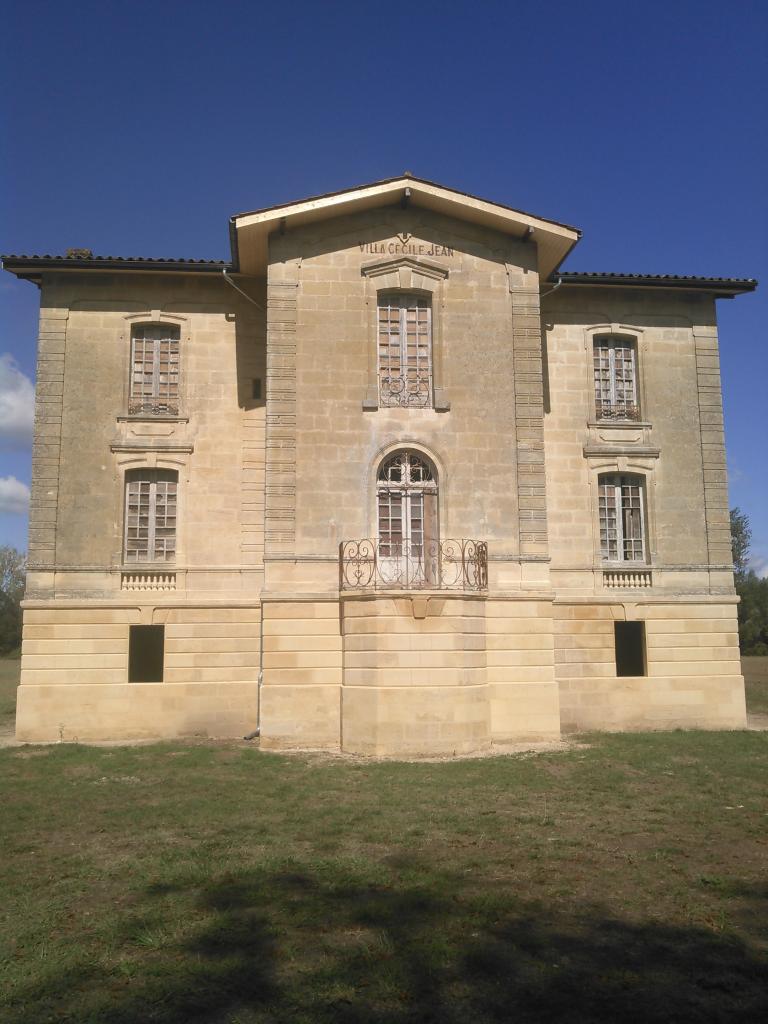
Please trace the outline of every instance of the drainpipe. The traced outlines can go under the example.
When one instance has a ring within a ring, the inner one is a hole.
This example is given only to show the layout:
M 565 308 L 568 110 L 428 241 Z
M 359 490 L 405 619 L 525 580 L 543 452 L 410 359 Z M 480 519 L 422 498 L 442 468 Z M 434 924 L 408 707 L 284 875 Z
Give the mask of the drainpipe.
M 540 299 L 553 293 L 560 287 L 562 283 L 562 279 L 561 275 L 558 275 L 557 283 L 554 286 L 554 287 L 543 293 L 540 293 Z
M 261 729 L 262 711 L 263 670 L 264 650 L 264 604 L 261 600 L 259 631 L 259 664 L 260 666 L 257 679 L 258 681 L 258 700 L 256 728 L 244 737 L 245 740 L 250 740 L 260 736 Z
M 265 316 L 266 312 L 262 306 L 254 299 L 250 296 L 241 288 L 234 281 L 227 273 L 227 269 L 226 267 L 222 269 L 223 278 L 236 290 L 244 297 L 258 308 Z
M 263 636 L 263 604 L 262 602 L 260 618 L 259 652 L 258 695 L 257 718 L 256 728 L 242 738 L 247 741 L 260 737 L 261 725 L 261 713 L 263 678 Z M 226 267 L 222 269 L 223 279 L 255 306 L 266 316 L 266 312 L 262 306 L 235 283 L 233 279 L 229 276 Z

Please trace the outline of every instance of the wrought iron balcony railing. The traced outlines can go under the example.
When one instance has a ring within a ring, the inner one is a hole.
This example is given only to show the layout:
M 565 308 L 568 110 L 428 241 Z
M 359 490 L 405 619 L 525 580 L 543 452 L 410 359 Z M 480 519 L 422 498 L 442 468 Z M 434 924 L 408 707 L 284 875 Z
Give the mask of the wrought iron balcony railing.
M 410 407 L 427 408 L 432 405 L 432 389 L 431 378 L 426 375 L 413 376 L 409 375 L 394 375 L 388 374 L 380 378 L 380 406 L 385 407 L 395 407 L 399 406 Z
M 432 590 L 453 590 L 482 591 L 488 588 L 487 544 L 483 541 L 462 539 L 418 542 L 398 542 L 365 539 L 341 542 L 339 552 L 339 590 L 371 589 Z
M 179 412 L 179 406 L 177 402 L 147 398 L 129 398 L 128 415 L 177 416 Z
M 641 419 L 640 410 L 637 404 L 630 402 L 618 402 L 602 401 L 598 400 L 596 403 L 596 412 L 598 420 L 638 421 Z

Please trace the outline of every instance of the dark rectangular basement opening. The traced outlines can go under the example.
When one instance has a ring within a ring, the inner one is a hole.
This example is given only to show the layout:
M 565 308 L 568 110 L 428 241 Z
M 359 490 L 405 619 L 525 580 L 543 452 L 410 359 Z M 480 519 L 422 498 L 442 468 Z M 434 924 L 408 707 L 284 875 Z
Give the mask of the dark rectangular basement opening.
M 614 622 L 616 676 L 646 676 L 645 622 Z
M 129 630 L 129 660 L 128 681 L 140 683 L 145 682 L 162 682 L 164 667 L 164 625 L 130 625 Z

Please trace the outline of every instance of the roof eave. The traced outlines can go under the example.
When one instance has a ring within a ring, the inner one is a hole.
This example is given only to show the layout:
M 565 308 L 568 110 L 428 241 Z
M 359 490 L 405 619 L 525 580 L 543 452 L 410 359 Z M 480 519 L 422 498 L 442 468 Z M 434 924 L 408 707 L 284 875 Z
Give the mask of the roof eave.
M 706 292 L 722 297 L 729 297 L 754 291 L 759 283 L 753 279 L 743 279 L 669 278 L 664 277 L 640 276 L 636 278 L 610 275 L 586 274 L 570 274 L 563 272 L 551 274 L 549 280 L 555 284 L 559 279 L 562 287 L 605 287 L 660 290 L 693 291 Z
M 261 275 L 265 272 L 269 257 L 269 236 L 277 230 L 284 231 L 343 216 L 400 204 L 425 209 L 474 224 L 521 240 L 530 238 L 539 244 L 540 270 L 544 277 L 563 261 L 582 234 L 578 229 L 549 220 L 431 182 L 410 176 L 400 176 L 358 187 L 235 216 L 231 220 L 238 237 L 239 265 L 243 272 Z
M 32 279 L 47 271 L 63 272 L 80 271 L 146 273 L 204 274 L 208 275 L 221 274 L 224 269 L 234 269 L 232 263 L 192 263 L 184 261 L 162 260 L 121 260 L 32 257 L 1 257 L 3 269 L 22 279 Z

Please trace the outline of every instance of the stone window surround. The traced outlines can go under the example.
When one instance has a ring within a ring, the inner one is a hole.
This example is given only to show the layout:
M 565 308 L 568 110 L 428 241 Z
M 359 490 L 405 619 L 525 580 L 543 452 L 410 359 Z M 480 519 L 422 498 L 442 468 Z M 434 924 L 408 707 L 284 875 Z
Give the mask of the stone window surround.
M 647 417 L 647 400 L 643 369 L 647 346 L 645 336 L 645 328 L 615 322 L 596 324 L 584 328 L 585 372 L 588 391 L 588 425 L 607 426 L 621 428 L 651 427 Z M 633 344 L 635 351 L 635 378 L 636 398 L 640 413 L 640 420 L 622 420 L 598 419 L 595 398 L 593 353 L 596 339 L 605 336 L 625 340 Z
M 402 257 L 366 264 L 361 267 L 361 273 L 365 280 L 365 290 L 368 366 L 366 393 L 362 401 L 363 411 L 376 411 L 379 407 L 378 357 L 378 296 L 380 292 L 409 292 L 429 297 L 432 311 L 432 363 L 433 401 L 426 407 L 428 411 L 446 412 L 451 409 L 443 385 L 443 330 L 445 294 L 444 284 L 449 274 L 449 268 L 410 257 Z
M 136 572 L 144 569 L 155 572 L 170 571 L 186 564 L 186 554 L 185 535 L 183 527 L 186 501 L 186 487 L 189 476 L 189 460 L 185 458 L 173 458 L 151 452 L 138 454 L 116 454 L 115 520 L 119 525 L 119 551 L 113 559 L 113 564 L 120 567 L 124 572 Z M 128 471 L 157 469 L 177 472 L 176 548 L 174 561 L 156 560 L 146 562 L 126 561 L 124 544 L 127 477 Z
M 646 503 L 645 492 L 645 477 L 634 474 L 600 474 L 598 478 L 598 497 L 602 528 L 602 516 L 606 521 L 606 544 L 611 546 L 607 535 L 611 505 L 613 510 L 612 521 L 615 532 L 616 557 L 604 554 L 601 542 L 601 552 L 604 563 L 611 565 L 619 562 L 631 568 L 645 564 L 647 559 Z M 630 525 L 634 518 L 631 514 L 634 507 L 639 513 L 639 531 L 631 528 L 629 532 L 625 532 L 625 515 L 630 512 Z M 633 552 L 632 558 L 626 555 L 627 545 Z M 630 489 L 627 502 L 626 488 Z
M 586 456 L 588 466 L 591 516 L 593 537 L 593 568 L 598 570 L 607 569 L 652 569 L 657 561 L 657 535 L 655 509 L 655 500 L 657 483 L 655 470 L 658 454 L 631 455 L 618 453 L 614 455 L 605 454 Z M 645 540 L 645 560 L 641 562 L 603 560 L 600 536 L 599 503 L 599 478 L 605 475 L 633 475 L 641 478 L 643 491 Z
M 448 477 L 443 463 L 433 450 L 414 439 L 404 438 L 379 448 L 369 465 L 366 483 L 366 505 L 367 537 L 374 538 L 378 536 L 378 476 L 381 466 L 386 459 L 400 451 L 410 450 L 421 456 L 430 463 L 435 475 L 437 488 L 438 504 L 437 515 L 439 536 L 451 536 L 447 531 L 448 525 L 446 505 L 446 495 L 448 491 Z
M 191 323 L 188 317 L 177 314 L 165 313 L 158 309 L 125 315 L 126 328 L 120 339 L 123 351 L 123 394 L 121 407 L 125 412 L 117 419 L 135 421 L 145 421 L 178 422 L 187 420 L 183 415 L 158 415 L 147 413 L 129 414 L 131 368 L 132 328 L 139 325 L 158 325 L 167 324 L 179 327 L 179 369 L 178 402 L 180 414 L 186 407 L 186 376 L 184 368 L 184 349 L 189 345 L 191 338 Z

